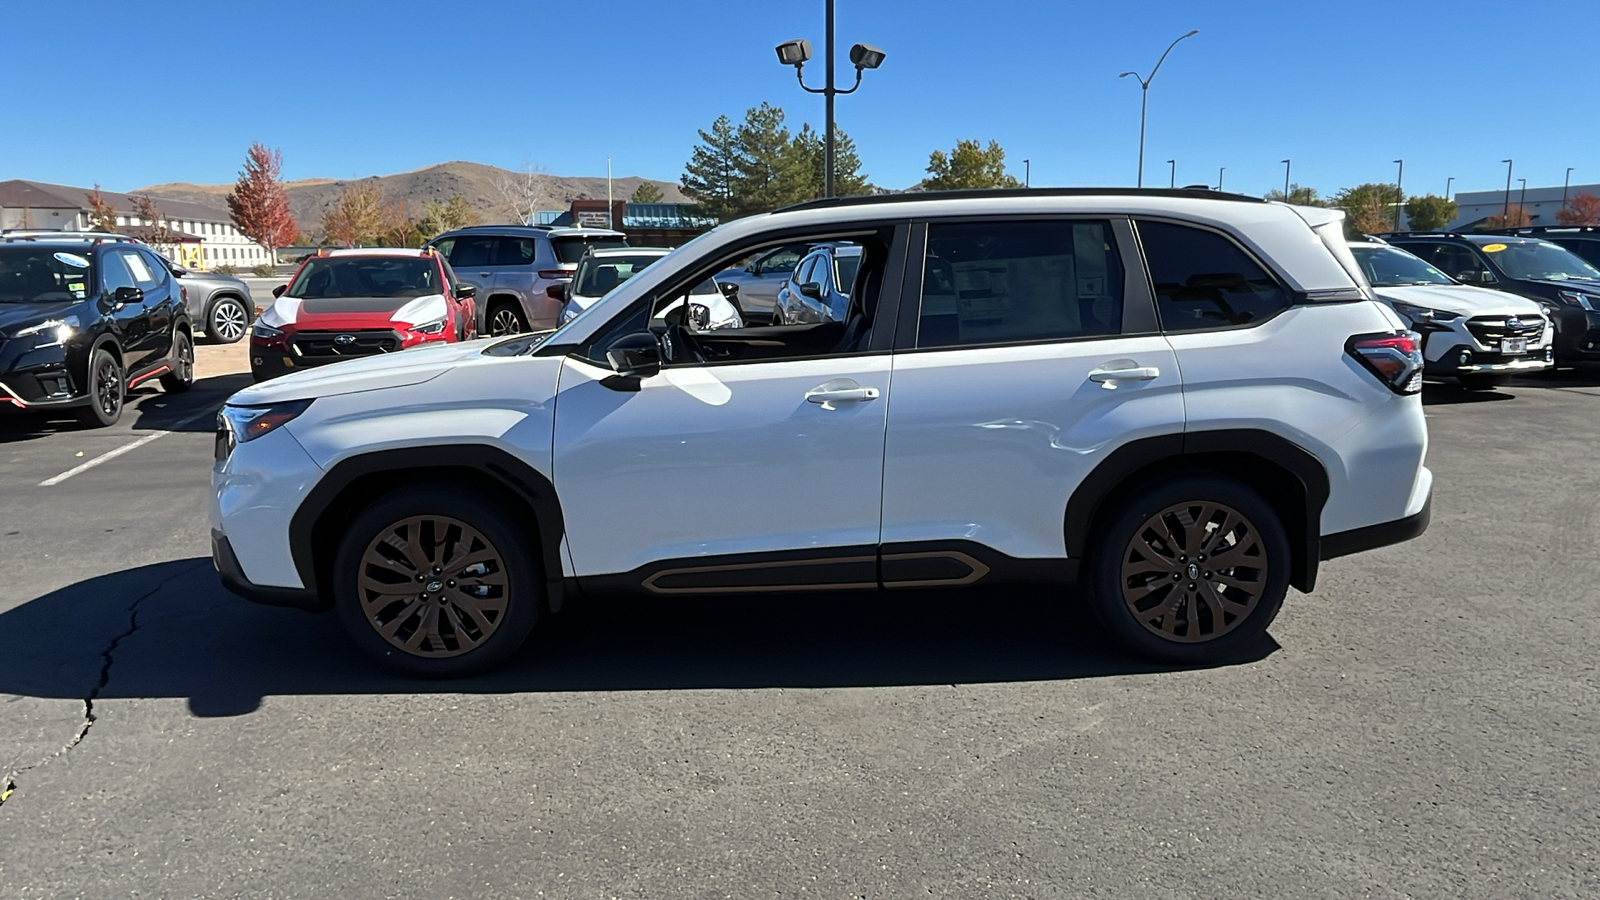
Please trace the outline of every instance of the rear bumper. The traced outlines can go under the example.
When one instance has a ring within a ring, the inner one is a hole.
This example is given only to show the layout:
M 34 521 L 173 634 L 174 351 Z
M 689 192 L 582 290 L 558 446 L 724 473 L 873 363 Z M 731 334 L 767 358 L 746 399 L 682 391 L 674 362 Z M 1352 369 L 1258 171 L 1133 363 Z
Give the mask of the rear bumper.
M 250 601 L 266 605 L 296 608 L 308 611 L 320 611 L 326 608 L 315 591 L 304 589 L 264 586 L 252 583 L 246 577 L 226 536 L 214 529 L 211 533 L 213 562 L 223 586 L 231 592 Z
M 1399 519 L 1326 535 L 1321 538 L 1320 559 L 1326 560 L 1400 543 L 1416 538 L 1425 532 L 1431 520 L 1431 504 L 1432 498 L 1431 489 L 1420 511 L 1412 515 Z

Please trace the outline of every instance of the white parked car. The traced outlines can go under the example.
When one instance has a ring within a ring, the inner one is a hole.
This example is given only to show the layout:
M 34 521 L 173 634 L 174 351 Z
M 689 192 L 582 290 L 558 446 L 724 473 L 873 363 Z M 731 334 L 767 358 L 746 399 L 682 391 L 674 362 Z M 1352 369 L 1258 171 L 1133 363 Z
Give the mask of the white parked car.
M 619 285 L 671 252 L 668 248 L 615 248 L 611 249 L 592 249 L 579 261 L 572 283 L 558 287 L 565 301 L 558 322 L 564 325 Z M 742 327 L 743 323 L 738 309 L 724 295 L 724 291 L 714 278 L 708 277 L 689 290 L 691 327 L 702 330 Z
M 1537 302 L 1503 291 L 1462 284 L 1406 250 L 1374 239 L 1350 244 L 1350 248 L 1377 297 L 1386 302 L 1422 335 L 1426 374 L 1455 377 L 1468 390 L 1489 389 L 1513 375 L 1547 370 L 1554 365 L 1554 328 Z
M 742 593 L 803 609 L 806 592 L 890 590 L 1019 583 L 1093 607 L 1113 635 L 1138 654 L 1187 662 L 1221 660 L 1258 645 L 1290 588 L 1312 591 L 1321 560 L 1413 538 L 1428 525 L 1431 491 L 1418 336 L 1368 290 L 1341 232 L 1343 214 L 1206 191 L 1053 190 L 905 194 L 820 201 L 724 224 L 641 271 L 556 332 L 424 347 L 273 380 L 233 395 L 220 416 L 211 518 L 215 562 L 225 585 L 249 599 L 336 612 L 361 649 L 406 671 L 440 676 L 478 670 L 507 658 L 541 620 L 585 592 L 638 591 L 666 602 L 708 593 Z M 686 325 L 684 301 L 711 273 L 777 245 L 845 240 L 863 248 L 844 318 L 811 324 L 698 331 Z

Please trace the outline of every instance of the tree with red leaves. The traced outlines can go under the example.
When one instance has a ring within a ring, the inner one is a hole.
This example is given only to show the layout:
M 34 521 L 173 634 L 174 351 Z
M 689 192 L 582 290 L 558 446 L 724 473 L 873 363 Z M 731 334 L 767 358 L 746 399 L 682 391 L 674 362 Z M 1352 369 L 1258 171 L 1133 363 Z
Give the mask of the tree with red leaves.
M 1531 216 L 1520 204 L 1512 203 L 1503 209 L 1502 213 L 1492 215 L 1483 220 L 1483 227 L 1491 229 L 1528 226 L 1531 222 Z
M 1557 212 L 1556 219 L 1560 224 L 1569 226 L 1584 225 L 1600 225 L 1600 196 L 1587 193 L 1579 193 L 1568 200 L 1564 208 Z
M 288 245 L 299 232 L 290 210 L 287 194 L 281 178 L 281 153 L 254 142 L 249 149 L 245 163 L 234 189 L 226 198 L 233 222 L 241 233 L 265 247 L 271 257 L 276 248 Z

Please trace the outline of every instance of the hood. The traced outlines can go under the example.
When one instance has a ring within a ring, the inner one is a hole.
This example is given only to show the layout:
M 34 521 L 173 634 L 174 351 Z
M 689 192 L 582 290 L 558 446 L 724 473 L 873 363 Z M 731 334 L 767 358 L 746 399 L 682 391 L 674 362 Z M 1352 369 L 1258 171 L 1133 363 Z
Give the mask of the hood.
M 424 323 L 444 317 L 447 312 L 446 301 L 441 293 L 416 297 L 371 297 L 303 299 L 285 296 L 279 298 L 262 314 L 261 321 L 275 327 L 293 325 L 300 329 L 317 330 L 354 330 L 366 328 L 403 327 Z
M 1526 279 L 1526 281 L 1559 290 L 1578 291 L 1594 295 L 1600 295 L 1600 280 L 1574 278 L 1561 280 L 1531 279 Z
M 1382 299 L 1459 314 L 1466 316 L 1515 313 L 1520 314 L 1542 314 L 1543 308 L 1536 302 L 1507 292 L 1466 285 L 1411 285 L 1409 286 L 1375 287 L 1374 291 Z
M 0 303 L 0 336 L 9 336 L 17 330 L 50 320 L 74 314 L 84 301 L 77 300 L 41 302 Z
M 395 353 L 363 357 L 289 374 L 247 388 L 233 395 L 227 402 L 232 405 L 258 405 L 399 387 L 425 382 L 464 362 L 482 359 L 482 349 L 500 338 L 487 338 L 460 343 L 432 342 Z

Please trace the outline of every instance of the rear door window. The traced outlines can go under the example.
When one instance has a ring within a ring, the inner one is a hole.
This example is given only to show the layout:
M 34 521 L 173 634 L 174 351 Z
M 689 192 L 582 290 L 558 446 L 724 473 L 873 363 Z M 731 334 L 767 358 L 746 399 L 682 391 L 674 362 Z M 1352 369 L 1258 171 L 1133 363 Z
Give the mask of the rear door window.
M 491 236 L 472 236 L 457 239 L 447 258 L 454 267 L 464 269 L 483 268 L 491 265 L 494 246 L 496 239 Z
M 557 237 L 550 240 L 551 244 L 558 261 L 565 264 L 576 264 L 589 249 L 611 249 L 627 247 L 625 240 L 619 237 Z
M 507 266 L 529 266 L 533 264 L 536 254 L 536 246 L 533 238 L 501 237 L 496 240 L 493 265 L 502 267 Z
M 1138 229 L 1155 294 L 1161 325 L 1166 332 L 1182 332 L 1256 324 L 1291 306 L 1292 296 L 1265 270 L 1232 241 L 1217 232 L 1166 222 L 1138 221 Z

